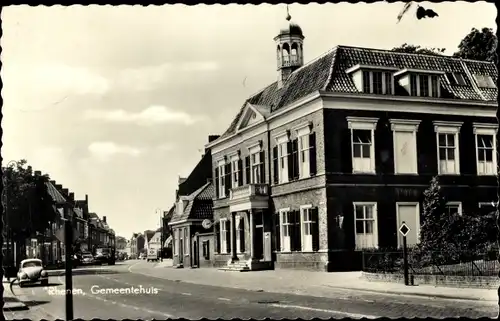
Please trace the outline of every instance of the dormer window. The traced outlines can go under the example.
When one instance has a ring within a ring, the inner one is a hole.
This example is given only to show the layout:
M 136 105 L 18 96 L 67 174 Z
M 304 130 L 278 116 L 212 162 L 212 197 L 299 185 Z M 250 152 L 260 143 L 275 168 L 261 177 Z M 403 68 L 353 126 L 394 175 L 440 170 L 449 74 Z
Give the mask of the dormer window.
M 365 70 L 363 73 L 363 92 L 368 94 L 387 95 L 393 95 L 393 77 L 391 72 L 378 71 L 374 70 L 373 71 Z
M 439 72 L 428 71 L 424 70 L 421 71 L 405 69 L 395 74 L 396 77 L 398 77 L 399 84 L 407 90 L 410 96 L 423 97 L 431 97 L 438 98 L 441 96 L 440 87 L 440 83 Z
M 361 65 L 358 64 L 346 70 L 346 73 L 352 77 L 355 85 L 359 91 L 367 94 L 386 95 L 394 95 L 394 89 L 393 72 L 397 71 L 397 68 L 375 66 Z
M 474 75 L 474 77 L 479 88 L 496 88 L 495 84 L 491 76 L 487 75 Z

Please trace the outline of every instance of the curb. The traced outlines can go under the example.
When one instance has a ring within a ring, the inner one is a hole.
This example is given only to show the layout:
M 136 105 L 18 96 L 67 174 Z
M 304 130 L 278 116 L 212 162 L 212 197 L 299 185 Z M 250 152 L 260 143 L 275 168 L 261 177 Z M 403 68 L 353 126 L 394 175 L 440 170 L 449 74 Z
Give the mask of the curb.
M 496 299 L 491 299 L 474 297 L 460 296 L 454 296 L 443 294 L 430 294 L 415 292 L 404 292 L 381 290 L 381 291 L 364 289 L 345 287 L 330 285 L 321 285 L 319 286 L 335 289 L 364 292 L 368 293 L 379 294 L 398 295 L 415 296 L 422 297 L 430 299 L 434 298 L 438 298 L 452 300 L 480 301 L 495 302 L 498 300 Z M 170 278 L 161 277 L 152 275 L 141 271 L 133 271 L 129 269 L 130 273 L 138 274 L 156 278 L 162 279 L 174 282 L 179 280 L 174 280 Z M 181 281 L 187 283 L 204 285 L 191 280 L 186 281 Z M 241 287 L 235 287 L 231 286 L 231 288 L 244 289 Z
M 481 301 L 496 302 L 498 299 L 491 299 L 474 297 L 460 296 L 455 296 L 443 294 L 430 294 L 415 292 L 402 292 L 386 290 L 372 290 L 352 288 L 344 287 L 329 285 L 323 285 L 330 288 L 333 288 L 347 290 L 364 292 L 382 294 L 400 295 L 415 296 L 430 298 L 439 298 L 453 300 Z

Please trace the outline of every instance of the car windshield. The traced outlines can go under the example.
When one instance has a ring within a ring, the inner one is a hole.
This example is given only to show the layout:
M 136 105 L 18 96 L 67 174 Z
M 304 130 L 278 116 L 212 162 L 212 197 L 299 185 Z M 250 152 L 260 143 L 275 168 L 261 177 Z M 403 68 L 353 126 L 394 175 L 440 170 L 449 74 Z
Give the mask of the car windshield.
M 90 254 L 85 254 L 84 253 L 83 258 L 92 258 L 92 255 Z
M 35 261 L 29 261 L 31 262 L 26 262 L 23 264 L 23 268 L 36 267 L 40 267 L 42 266 L 41 262 Z
M 109 249 L 101 248 L 102 249 L 98 249 L 97 248 L 96 253 L 105 254 L 109 253 Z

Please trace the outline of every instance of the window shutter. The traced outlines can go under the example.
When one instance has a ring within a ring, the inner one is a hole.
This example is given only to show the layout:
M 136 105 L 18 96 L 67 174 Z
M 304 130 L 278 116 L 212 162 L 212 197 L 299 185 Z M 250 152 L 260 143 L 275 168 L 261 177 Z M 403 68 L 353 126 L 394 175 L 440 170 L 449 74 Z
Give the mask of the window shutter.
M 309 154 L 310 170 L 310 174 L 311 176 L 316 175 L 317 169 L 316 150 L 316 137 L 315 132 L 314 132 L 309 135 L 309 145 L 310 149 L 309 150 L 310 156 Z
M 243 216 L 240 216 L 239 236 L 240 238 L 240 250 L 241 252 L 245 252 L 245 221 Z
M 221 247 L 220 230 L 220 222 L 216 222 L 215 225 L 215 230 L 216 236 L 214 241 L 215 241 L 216 248 L 216 252 L 219 253 L 221 252 Z
M 265 151 L 261 151 L 260 154 L 260 179 L 259 183 L 260 183 L 264 184 L 266 181 L 265 176 L 266 178 L 265 171 Z
M 225 167 L 225 196 L 228 197 L 229 197 L 229 191 L 231 188 L 232 187 L 231 182 L 231 164 L 226 164 Z
M 238 169 L 237 173 L 238 181 L 238 186 L 242 186 L 243 185 L 243 181 L 242 164 L 242 159 L 238 160 Z
M 300 214 L 301 214 L 300 210 L 296 210 L 295 212 L 294 210 L 294 219 L 295 223 L 293 227 L 295 228 L 295 250 L 298 251 L 302 251 L 302 240 L 301 225 Z
M 288 171 L 288 175 L 289 181 L 292 181 L 294 177 L 293 172 L 293 165 L 294 167 L 293 160 L 293 145 L 291 141 L 287 142 L 287 159 Z
M 274 146 L 276 147 L 273 147 L 273 170 L 273 176 L 274 184 L 278 184 L 279 182 L 279 167 L 278 150 L 278 146 Z
M 293 155 L 292 153 L 293 165 L 293 177 L 294 179 L 298 179 L 299 177 L 299 160 L 298 143 L 298 139 L 296 139 L 292 141 Z
M 231 253 L 231 245 L 232 247 L 231 240 L 231 233 L 232 233 L 231 229 L 231 225 L 229 219 L 225 221 L 226 229 L 226 243 L 227 253 Z
M 250 169 L 250 156 L 246 156 L 245 159 L 245 168 L 246 184 L 251 184 Z
M 216 167 L 215 170 L 215 180 L 216 194 L 216 198 L 219 198 L 220 197 L 219 192 L 219 167 Z
M 313 222 L 311 227 L 312 237 L 312 247 L 313 251 L 318 251 L 319 249 L 319 226 L 318 209 L 319 208 L 315 207 L 311 209 L 311 218 Z
M 274 228 L 275 244 L 275 248 L 277 252 L 280 252 L 281 250 L 281 244 L 280 225 L 280 216 L 279 212 L 276 212 L 274 216 Z

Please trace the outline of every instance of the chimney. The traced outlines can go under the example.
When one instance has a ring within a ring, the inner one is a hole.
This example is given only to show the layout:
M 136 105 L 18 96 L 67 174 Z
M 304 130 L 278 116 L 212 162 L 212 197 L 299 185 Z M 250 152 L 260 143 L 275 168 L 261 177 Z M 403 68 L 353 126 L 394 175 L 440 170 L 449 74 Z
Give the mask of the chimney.
M 56 181 L 54 180 L 50 180 L 50 182 L 55 188 L 56 184 Z
M 34 171 L 34 175 L 37 176 L 42 176 L 42 175 L 41 171 Z
M 220 137 L 220 135 L 209 135 L 208 138 L 208 143 L 210 143 L 214 141 Z
M 85 194 L 85 201 L 87 205 L 88 203 L 88 194 Z
M 103 216 L 102 219 L 103 222 L 106 223 L 107 223 L 106 216 Z
M 69 199 L 72 201 L 74 201 L 74 194 L 75 193 L 71 192 L 69 194 Z
M 69 190 L 67 188 L 63 188 L 62 191 L 64 195 L 65 196 L 69 196 Z
M 63 184 L 56 184 L 55 186 L 57 190 L 61 190 L 63 186 L 61 185 Z

